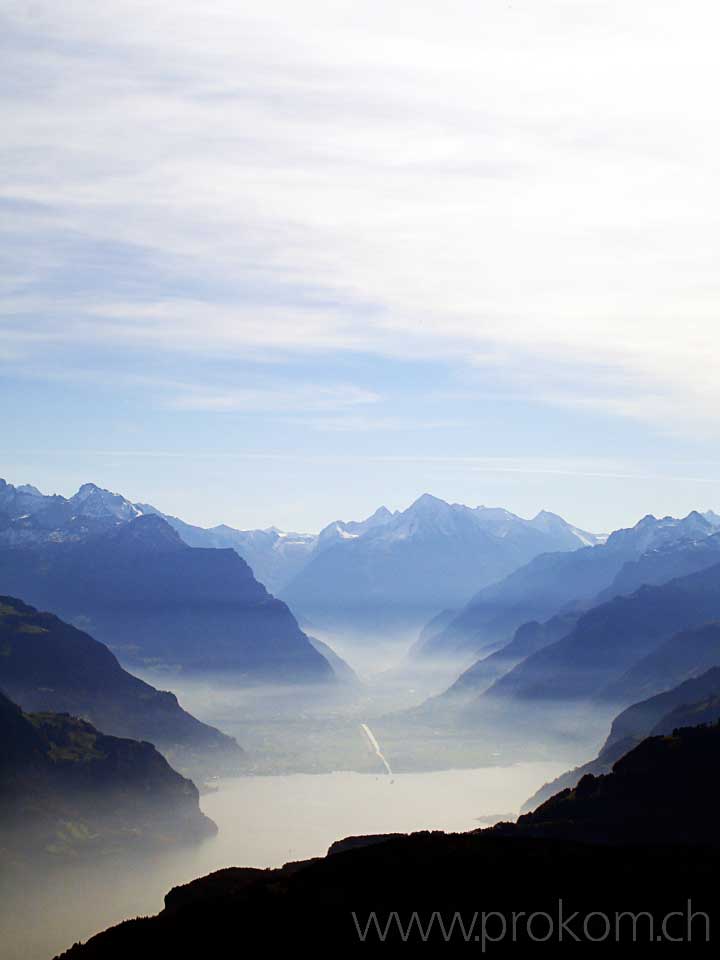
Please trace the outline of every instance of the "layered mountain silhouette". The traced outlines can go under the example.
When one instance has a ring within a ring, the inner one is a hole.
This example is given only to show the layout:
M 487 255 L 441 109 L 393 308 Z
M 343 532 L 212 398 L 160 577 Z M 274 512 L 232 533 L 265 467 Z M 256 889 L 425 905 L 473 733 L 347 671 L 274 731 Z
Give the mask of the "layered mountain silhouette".
M 644 585 L 658 585 L 681 576 L 699 571 L 720 562 L 720 534 L 716 533 L 706 537 L 695 538 L 695 530 L 686 538 L 683 526 L 676 528 L 680 535 L 680 539 L 663 542 L 645 551 L 638 559 L 625 563 L 609 586 L 595 598 L 595 602 L 604 602 L 617 596 L 631 594 Z M 713 520 L 713 527 L 717 523 Z
M 255 574 L 272 592 L 282 594 L 288 589 L 288 602 L 309 619 L 347 623 L 336 610 L 317 603 L 316 591 L 322 588 L 326 570 L 340 562 L 338 577 L 354 577 L 364 549 L 373 553 L 379 549 L 377 544 L 384 541 L 391 552 L 395 541 L 415 538 L 417 550 L 425 543 L 431 548 L 433 533 L 442 535 L 437 542 L 442 544 L 444 537 L 457 537 L 459 550 L 467 550 L 462 541 L 481 529 L 491 538 L 480 543 L 484 553 L 473 560 L 480 565 L 479 578 L 473 573 L 467 575 L 469 587 L 454 592 L 445 586 L 443 596 L 461 596 L 463 600 L 486 579 L 485 566 L 491 570 L 506 555 L 512 558 L 514 545 L 521 560 L 511 560 L 510 567 L 543 549 L 574 549 L 603 539 L 571 526 L 555 514 L 543 512 L 529 522 L 501 509 L 487 508 L 472 509 L 456 504 L 451 505 L 426 493 L 407 510 L 391 512 L 383 505 L 363 521 L 332 521 L 316 535 L 283 532 L 274 527 L 264 530 L 239 530 L 223 524 L 210 528 L 199 527 L 167 514 L 148 504 L 134 504 L 138 510 L 163 516 L 187 544 L 193 546 L 232 547 L 248 562 Z M 390 621 L 403 619 L 404 613 L 388 613 Z M 492 542 L 509 537 L 507 548 Z M 332 556 L 324 560 L 319 559 L 328 550 L 333 550 Z M 455 571 L 465 577 L 458 558 Z M 360 548 L 353 542 L 366 540 L 366 548 Z M 383 621 L 387 613 L 378 610 L 378 620 Z M 425 587 L 434 590 L 433 581 L 425 581 Z M 437 568 L 430 571 L 437 576 Z
M 224 524 L 209 528 L 190 524 L 176 517 L 165 514 L 150 504 L 134 504 L 141 512 L 161 515 L 178 533 L 186 544 L 198 547 L 232 548 L 249 564 L 257 578 L 272 592 L 277 594 L 285 588 L 315 556 L 333 545 L 362 536 L 369 531 L 392 521 L 393 515 L 384 507 L 378 508 L 373 515 L 363 521 L 335 521 L 329 524 L 316 535 L 282 531 L 275 527 L 262 530 L 240 530 Z
M 224 524 L 209 528 L 190 524 L 176 517 L 165 514 L 149 504 L 136 504 L 137 508 L 145 514 L 154 514 L 164 517 L 187 545 L 194 547 L 229 548 L 234 550 L 248 563 L 257 579 L 265 585 L 271 593 L 277 594 L 308 562 L 318 542 L 318 536 L 284 532 L 274 528 L 263 530 L 239 530 Z
M 697 676 L 712 667 L 720 665 L 720 622 L 713 622 L 679 632 L 671 637 L 634 664 L 617 680 L 603 690 L 601 696 L 611 702 L 628 702 L 641 697 L 649 697 L 684 681 Z
M 661 585 L 642 587 L 629 596 L 621 596 L 580 613 L 559 615 L 542 624 L 531 622 L 518 629 L 512 643 L 476 662 L 442 693 L 405 712 L 384 718 L 379 727 L 384 737 L 427 736 L 434 728 L 462 738 L 487 730 L 499 750 L 518 756 L 543 755 L 551 742 L 556 752 L 593 744 L 617 710 L 668 691 L 720 664 L 720 563 Z M 638 739 L 618 750 L 611 743 L 589 770 L 603 772 Z M 571 772 L 552 786 L 575 783 L 576 774 Z M 646 736 L 652 728 L 644 727 L 640 736 Z
M 478 660 L 469 668 L 440 696 L 434 699 L 440 702 L 459 701 L 476 697 L 490 687 L 494 682 L 531 655 L 568 635 L 576 625 L 580 615 L 571 613 L 558 615 L 543 623 L 531 621 L 518 628 L 511 642 L 485 657 Z
M 597 757 L 587 763 L 566 772 L 541 788 L 525 803 L 523 810 L 533 810 L 561 790 L 574 788 L 587 773 L 597 776 L 609 773 L 615 762 L 651 735 L 669 735 L 677 728 L 717 723 L 720 718 L 720 666 L 715 666 L 697 677 L 684 681 L 677 686 L 626 708 L 613 721 L 610 732 Z
M 673 637 L 680 635 L 674 643 L 682 647 L 686 646 L 682 632 L 720 618 L 720 563 L 707 569 L 657 586 L 644 586 L 629 597 L 617 597 L 586 612 L 567 636 L 531 655 L 490 687 L 485 696 L 547 701 L 581 700 L 596 697 L 621 704 L 635 701 L 646 689 L 645 683 L 657 683 L 662 667 L 655 659 L 645 660 Z M 693 660 L 698 671 L 707 667 L 707 650 L 704 635 L 686 657 L 679 653 L 677 660 L 666 659 L 665 679 L 658 681 L 671 685 L 683 679 L 693 671 Z M 682 676 L 672 675 L 672 663 L 677 663 Z M 645 665 L 629 673 L 640 661 Z M 655 679 L 650 679 L 650 671 L 655 671 Z
M 466 663 L 509 643 L 520 626 L 531 621 L 543 622 L 556 615 L 587 609 L 602 599 L 611 599 L 619 594 L 633 592 L 639 585 L 658 583 L 702 569 L 720 561 L 720 537 L 712 536 L 718 529 L 717 519 L 694 512 L 684 519 L 644 517 L 635 527 L 614 532 L 605 542 L 571 552 L 544 553 L 497 582 L 480 590 L 453 619 L 447 616 L 434 627 L 426 629 L 412 651 L 415 658 L 457 658 Z
M 198 781 L 209 775 L 240 773 L 245 755 L 234 739 L 201 722 L 181 708 L 174 694 L 159 691 L 124 670 L 109 649 L 88 635 L 51 614 L 40 612 L 14 598 L 0 596 L 0 688 L 27 712 L 67 713 L 85 719 L 109 735 L 152 742 L 175 767 Z
M 94 860 L 132 851 L 147 851 L 156 847 L 162 849 L 203 839 L 216 833 L 215 825 L 200 812 L 197 787 L 174 771 L 150 743 L 107 736 L 90 724 L 66 714 L 24 712 L 0 692 L 0 848 L 5 868 L 83 858 Z
M 406 510 L 392 514 L 383 508 L 362 524 L 333 524 L 320 535 L 318 547 L 307 564 L 280 593 L 293 609 L 313 623 L 336 630 L 367 633 L 381 629 L 416 629 L 438 611 L 460 605 L 481 586 L 499 579 L 537 555 L 550 550 L 574 551 L 598 539 L 545 512 L 528 522 L 504 510 L 481 507 L 473 509 L 424 494 Z
M 568 638 L 570 660 L 575 657 L 569 637 L 577 630 L 586 631 L 594 621 L 597 627 L 585 650 L 575 658 L 579 673 L 587 672 L 590 686 L 598 675 L 596 664 L 581 665 L 594 644 L 603 647 L 602 620 L 607 615 L 622 619 L 623 611 L 632 612 L 636 607 L 616 603 L 625 592 L 636 593 L 639 578 L 657 586 L 690 570 L 700 572 L 717 563 L 720 556 L 720 536 L 713 534 L 700 540 L 687 539 L 665 542 L 641 555 L 637 560 L 624 563 L 611 586 L 592 600 L 572 606 L 544 621 L 531 620 L 518 627 L 511 641 L 480 657 L 444 692 L 432 698 L 415 714 L 442 717 L 444 711 L 453 716 L 464 705 L 488 704 L 482 694 L 488 690 L 491 696 L 510 694 L 542 660 L 541 652 L 547 648 L 549 659 L 559 641 Z M 712 632 L 702 632 L 687 638 L 666 637 L 665 645 L 658 648 L 652 638 L 637 650 L 630 644 L 623 644 L 623 650 L 612 663 L 621 668 L 597 696 L 607 701 L 628 703 L 672 686 L 718 662 Z M 685 523 L 659 521 L 657 531 L 664 541 L 672 531 L 683 531 Z M 437 621 L 436 640 L 440 642 L 439 632 L 453 623 L 445 613 Z M 597 556 L 607 558 L 607 549 L 600 546 L 593 548 Z M 566 561 L 561 554 L 539 560 Z M 583 564 L 587 550 L 573 555 Z M 685 615 L 678 606 L 676 612 L 684 626 Z M 643 539 L 647 537 L 649 523 L 643 521 Z M 432 632 L 428 627 L 424 641 L 432 640 Z M 497 585 L 502 589 L 515 578 Z M 691 514 L 691 526 L 696 527 L 696 518 Z M 554 698 L 548 682 L 548 699 Z M 690 613 L 689 624 L 695 626 L 694 618 Z M 645 625 L 652 623 L 652 610 Z M 578 643 L 584 644 L 584 631 Z M 468 608 L 467 615 L 477 613 Z M 673 606 L 672 596 L 667 602 Z
M 189 546 L 232 547 L 249 563 L 258 578 L 289 603 L 291 608 L 312 624 L 333 629 L 360 631 L 382 627 L 415 627 L 443 605 L 461 603 L 482 584 L 501 576 L 543 550 L 574 550 L 602 539 L 568 524 L 554 514 L 543 512 L 529 522 L 501 509 L 479 507 L 473 509 L 424 494 L 405 511 L 390 512 L 384 505 L 363 521 L 333 521 L 316 536 L 270 530 L 242 531 L 223 525 L 208 529 L 190 525 L 174 517 L 162 514 Z M 143 512 L 160 512 L 148 504 L 136 504 Z
M 614 763 L 611 773 L 598 776 L 585 774 L 574 788 L 560 791 L 532 812 L 521 817 L 517 825 L 537 836 L 572 836 L 585 842 L 642 843 L 667 842 L 687 844 L 720 844 L 720 832 L 712 805 L 704 802 L 704 793 L 718 781 L 718 750 L 720 746 L 720 725 L 677 728 L 666 735 L 648 737 Z
M 0 498 L 0 592 L 20 597 L 89 630 L 95 638 L 108 645 L 126 665 L 177 667 L 189 671 L 231 673 L 236 681 L 329 682 L 335 677 L 326 659 L 312 646 L 285 604 L 268 593 L 234 549 L 190 548 L 161 516 L 143 513 L 121 497 L 87 484 L 71 499 L 24 493 L 5 484 Z
M 679 730 L 671 736 L 649 738 L 618 762 L 610 775 L 584 777 L 575 790 L 565 790 L 517 822 L 467 834 L 422 833 L 406 836 L 351 838 L 333 846 L 326 857 L 287 865 L 276 870 L 226 869 L 171 891 L 159 916 L 128 921 L 65 953 L 67 960 L 110 960 L 133 955 L 195 957 L 220 948 L 241 928 L 245 947 L 284 946 L 370 951 L 383 940 L 385 949 L 431 942 L 467 950 L 469 943 L 500 956 L 517 955 L 525 946 L 541 956 L 582 951 L 581 943 L 592 943 L 593 952 L 606 956 L 626 940 L 640 956 L 682 942 L 682 955 L 714 951 L 711 932 L 718 916 L 713 879 L 720 861 L 720 837 L 714 800 L 718 785 L 719 727 Z
M 135 503 L 88 482 L 73 497 L 43 496 L 35 487 L 16 487 L 0 482 L 0 590 L 18 595 L 70 617 L 91 616 L 75 601 L 63 605 L 57 591 L 49 586 L 55 575 L 47 572 L 35 593 L 29 587 L 38 570 L 56 566 L 56 556 L 82 567 L 81 553 L 126 550 L 132 540 L 138 549 L 170 552 L 183 544 L 203 553 L 184 554 L 198 565 L 209 564 L 208 549 L 221 553 L 231 550 L 242 558 L 312 626 L 365 633 L 379 629 L 415 629 L 439 609 L 459 606 L 480 586 L 498 579 L 544 551 L 573 551 L 602 540 L 545 511 L 528 521 L 500 509 L 449 504 L 426 493 L 406 510 L 393 513 L 382 507 L 364 521 L 332 522 L 316 536 L 283 533 L 277 529 L 242 531 L 223 525 L 206 530 L 165 514 L 147 504 Z M 200 663 L 189 663 L 187 645 L 180 640 L 173 660 L 162 644 L 165 626 L 158 631 L 157 643 L 130 643 L 109 627 L 108 618 L 93 610 L 92 630 L 126 659 L 132 647 L 138 647 L 139 662 L 160 661 L 200 669 Z M 291 634 L 292 626 L 276 602 L 267 597 L 259 620 L 273 621 L 269 632 Z M 307 674 L 322 672 L 322 663 L 316 659 L 314 668 L 306 662 Z M 264 598 L 256 589 L 252 619 Z M 236 582 L 248 579 L 235 564 Z M 256 673 L 259 665 L 246 662 L 249 674 Z M 17 571 L 13 578 L 7 579 L 9 569 Z M 223 561 L 229 577 L 230 560 Z M 293 672 L 289 667 L 278 680 Z M 252 592 L 245 582 L 244 595 Z M 259 629 L 259 640 L 268 633 Z M 205 659 L 213 660 L 210 648 Z

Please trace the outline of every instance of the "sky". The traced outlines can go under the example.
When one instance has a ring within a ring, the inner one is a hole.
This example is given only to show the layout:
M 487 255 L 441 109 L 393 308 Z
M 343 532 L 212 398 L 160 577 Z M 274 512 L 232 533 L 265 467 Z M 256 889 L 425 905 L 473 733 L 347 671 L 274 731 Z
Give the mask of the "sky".
M 261 2 L 6 0 L 0 7 L 0 400 L 4 414 L 0 477 L 67 495 L 89 480 L 197 523 L 314 531 L 333 519 L 364 517 L 382 503 L 396 510 L 426 491 L 451 501 L 507 507 L 525 517 L 547 508 L 590 530 L 606 531 L 641 518 L 720 507 L 720 378 L 716 375 L 720 317 L 720 128 L 717 118 L 719 8 L 706 0 L 433 0 L 265 0 Z

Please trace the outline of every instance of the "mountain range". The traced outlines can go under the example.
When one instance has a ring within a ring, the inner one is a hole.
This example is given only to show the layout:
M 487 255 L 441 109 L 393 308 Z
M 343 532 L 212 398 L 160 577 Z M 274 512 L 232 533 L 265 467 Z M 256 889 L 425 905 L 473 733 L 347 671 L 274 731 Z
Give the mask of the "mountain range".
M 88 565 L 126 547 L 132 538 L 140 555 L 140 541 L 156 552 L 175 553 L 174 562 L 202 566 L 225 565 L 225 580 L 233 576 L 249 595 L 249 576 L 237 562 L 231 575 L 229 558 L 221 562 L 215 555 L 231 550 L 249 564 L 257 578 L 279 594 L 310 628 L 367 634 L 382 630 L 414 630 L 442 608 L 459 606 L 482 585 L 497 580 L 537 555 L 549 551 L 574 551 L 603 540 L 545 511 L 528 521 L 502 509 L 449 504 L 426 493 L 405 510 L 392 512 L 382 506 L 364 521 L 333 521 L 316 536 L 284 533 L 276 529 L 242 531 L 223 525 L 205 530 L 87 482 L 71 497 L 45 496 L 33 486 L 14 487 L 0 480 L 0 588 L 75 620 L 86 616 L 96 636 L 128 660 L 135 647 L 141 662 L 173 662 L 167 645 L 160 642 L 169 630 L 165 623 L 152 643 L 139 629 L 140 643 L 128 643 L 90 597 L 71 597 L 73 585 L 58 577 L 56 567 L 76 565 L 75 594 Z M 273 628 L 303 644 L 280 603 L 256 588 L 253 614 L 265 606 L 254 622 L 273 621 Z M 173 636 L 176 659 L 184 668 L 213 668 L 212 650 L 204 647 L 207 663 L 192 663 L 188 644 Z M 232 669 L 262 674 L 261 666 L 246 661 Z M 138 634 L 137 625 L 125 617 L 126 631 Z M 308 663 L 304 675 L 322 672 L 317 659 L 314 671 Z M 179 553 L 180 543 L 192 548 L 194 553 Z M 135 592 L 138 584 L 120 582 Z M 249 610 L 238 622 L 253 617 Z M 228 599 L 222 595 L 215 610 Z M 96 576 L 93 590 L 101 589 Z
M 454 657 L 468 665 L 479 657 L 509 643 L 520 626 L 531 621 L 544 621 L 556 615 L 585 610 L 599 601 L 604 590 L 606 599 L 632 591 L 642 584 L 659 583 L 720 561 L 720 537 L 712 537 L 720 528 L 720 520 L 715 515 L 693 512 L 683 519 L 646 517 L 633 527 L 614 532 L 603 542 L 570 552 L 546 552 L 480 591 L 454 616 L 448 613 L 439 621 L 426 627 L 412 651 L 414 659 L 446 659 Z
M 425 493 L 405 511 L 378 510 L 365 521 L 332 523 L 314 538 L 271 531 L 202 530 L 89 483 L 71 497 L 45 496 L 32 486 L 14 487 L 0 480 L 0 588 L 89 631 L 128 665 L 227 674 L 244 682 L 328 682 L 341 675 L 354 684 L 353 672 L 321 641 L 307 637 L 284 602 L 270 595 L 238 553 L 244 542 L 272 552 L 276 575 L 304 559 L 282 592 L 304 618 L 323 627 L 371 632 L 416 624 L 434 614 L 411 653 L 414 661 L 441 659 L 470 667 L 451 689 L 451 694 L 551 698 L 607 697 L 625 704 L 712 663 L 713 647 L 689 646 L 685 664 L 663 652 L 653 667 L 655 651 L 681 630 L 696 628 L 715 617 L 711 568 L 720 562 L 720 517 L 694 512 L 683 519 L 645 517 L 636 525 L 603 538 L 589 534 L 544 511 L 528 522 L 504 510 L 448 504 Z M 455 615 L 451 608 L 475 589 L 473 599 Z M 236 545 L 219 546 L 219 536 Z
M 323 564 L 295 587 L 294 582 L 306 567 L 311 567 L 326 550 L 337 547 L 334 557 L 344 556 L 343 547 L 349 551 L 357 551 L 349 544 L 358 540 L 389 543 L 438 534 L 448 537 L 463 537 L 465 530 L 482 530 L 495 540 L 509 538 L 510 542 L 526 540 L 525 548 L 519 547 L 520 555 L 541 542 L 548 549 L 571 549 L 602 541 L 602 538 L 574 527 L 555 515 L 544 511 L 528 522 L 503 509 L 480 507 L 474 509 L 457 504 L 449 504 L 426 493 L 404 511 L 390 511 L 383 505 L 363 521 L 332 521 L 316 535 L 284 532 L 274 527 L 264 530 L 239 530 L 223 524 L 210 528 L 191 525 L 176 517 L 162 513 L 152 505 L 139 503 L 134 505 L 140 512 L 161 514 L 190 546 L 232 547 L 248 562 L 255 574 L 273 593 L 280 594 L 287 588 L 303 597 L 303 590 L 307 588 L 311 602 L 315 580 L 323 577 Z M 481 570 L 481 578 L 473 583 L 476 588 L 484 578 Z
M 0 489 L 0 591 L 57 614 L 83 628 L 112 649 L 123 663 L 146 667 L 169 667 L 192 672 L 225 672 L 242 682 L 325 683 L 335 678 L 328 661 L 312 645 L 285 604 L 268 593 L 234 549 L 190 548 L 161 516 L 146 514 L 123 498 L 86 483 L 73 498 L 49 497 L 5 484 Z
M 424 494 L 405 510 L 392 512 L 382 506 L 364 521 L 333 521 L 316 536 L 269 530 L 239 531 L 223 524 L 206 530 L 165 514 L 161 514 L 190 546 L 233 547 L 250 565 L 258 578 L 286 601 L 309 627 L 351 634 L 367 634 L 378 630 L 417 629 L 425 619 L 447 606 L 461 604 L 482 585 L 498 578 L 544 550 L 573 550 L 603 541 L 603 537 L 581 530 L 545 510 L 529 521 L 500 508 L 471 508 Z M 134 505 L 145 513 L 161 513 L 155 507 L 145 504 Z
M 720 535 L 713 533 L 699 540 L 681 537 L 676 543 L 668 539 L 668 530 L 681 531 L 688 528 L 686 522 L 655 521 L 662 540 L 636 560 L 625 562 L 608 587 L 592 600 L 555 614 L 546 621 L 530 621 L 517 628 L 511 641 L 474 661 L 447 690 L 411 711 L 409 719 L 474 729 L 483 724 L 500 724 L 508 736 L 513 725 L 523 730 L 523 737 L 547 736 L 554 727 L 553 713 L 565 716 L 559 723 L 559 732 L 573 725 L 571 705 L 582 703 L 588 720 L 605 718 L 610 711 L 669 689 L 720 664 L 720 633 L 716 621 L 720 616 Z M 706 530 L 692 514 L 688 520 L 691 532 Z M 579 566 L 587 567 L 586 550 L 572 555 Z M 557 555 L 539 560 L 564 562 L 567 558 Z M 521 572 L 498 585 L 498 593 Z M 646 539 L 649 526 L 647 519 L 641 523 Z M 637 587 L 640 570 L 647 584 Z M 605 546 L 591 548 L 606 557 Z M 572 567 L 565 570 L 571 580 Z
M 459 606 L 481 587 L 502 577 L 539 554 L 549 551 L 573 551 L 601 539 L 576 528 L 555 515 L 543 513 L 528 521 L 502 509 L 449 504 L 426 493 L 405 510 L 391 513 L 383 508 L 362 524 L 335 524 L 323 531 L 309 561 L 281 591 L 282 596 L 298 614 L 329 630 L 365 635 L 389 631 L 416 631 L 425 621 L 445 608 Z
M 276 594 L 303 568 L 316 548 L 319 538 L 313 535 L 283 532 L 275 528 L 263 530 L 239 530 L 224 524 L 209 528 L 205 528 L 190 524 L 176 517 L 164 514 L 149 504 L 136 504 L 137 508 L 145 514 L 155 514 L 164 518 L 187 545 L 192 547 L 221 548 L 232 548 L 248 563 L 257 579 L 264 584 L 271 593 Z
M 692 669 L 693 656 L 700 654 L 698 665 L 707 664 L 707 651 L 698 643 L 687 658 L 664 656 L 659 664 L 656 657 L 650 661 L 655 677 L 633 668 L 665 645 L 666 652 L 675 645 L 682 649 L 687 643 L 686 631 L 720 618 L 720 563 L 707 569 L 654 586 L 644 586 L 629 596 L 620 596 L 593 608 L 581 616 L 569 634 L 532 654 L 497 681 L 486 693 L 487 697 L 511 697 L 524 700 L 559 701 L 595 698 L 626 705 L 648 691 L 648 686 L 658 688 L 669 687 L 685 677 L 676 675 L 676 670 L 685 675 Z

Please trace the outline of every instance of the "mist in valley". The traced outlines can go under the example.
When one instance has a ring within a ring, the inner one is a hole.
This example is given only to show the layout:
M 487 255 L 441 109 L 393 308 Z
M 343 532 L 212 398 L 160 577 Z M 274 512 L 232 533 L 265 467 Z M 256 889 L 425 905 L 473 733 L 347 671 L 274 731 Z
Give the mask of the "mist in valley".
M 531 743 L 517 728 L 517 718 L 497 712 L 462 728 L 453 719 L 436 722 L 421 707 L 440 690 L 443 673 L 458 673 L 458 662 L 449 659 L 442 671 L 427 665 L 408 677 L 400 671 L 357 669 L 357 683 L 326 685 L 243 684 L 223 674 L 191 678 L 177 671 L 135 671 L 157 688 L 174 690 L 182 706 L 198 718 L 237 738 L 244 750 L 243 775 L 233 778 L 210 777 L 199 785 L 202 811 L 219 827 L 218 836 L 187 847 L 135 858 L 121 853 L 100 863 L 25 866 L 23 879 L 3 891 L 0 910 L 6 960 L 42 960 L 128 917 L 161 911 L 165 894 L 173 887 L 227 866 L 272 867 L 325 854 L 332 843 L 347 836 L 427 830 L 464 831 L 479 829 L 500 819 L 514 819 L 532 793 L 598 748 L 594 726 L 574 715 L 555 734 Z M 399 669 L 408 647 L 394 637 L 378 661 Z M 352 639 L 342 646 L 350 666 L 354 667 Z M 367 665 L 381 644 L 366 646 Z M 43 919 L 40 925 L 30 922 L 40 910 Z
M 473 647 L 425 657 L 417 655 L 418 633 L 409 629 L 379 632 L 355 628 L 324 630 L 315 625 L 308 637 L 333 670 L 332 681 L 269 683 L 231 669 L 184 670 L 181 664 L 142 666 L 135 660 L 121 665 L 149 685 L 143 694 L 166 702 L 158 691 L 171 691 L 188 715 L 238 741 L 237 777 L 218 768 L 216 758 L 196 747 L 191 755 L 193 768 L 183 766 L 183 753 L 177 754 L 177 770 L 198 784 L 201 810 L 218 827 L 217 836 L 190 844 L 179 835 L 141 855 L 114 848 L 93 859 L 52 857 L 26 863 L 2 892 L 0 915 L 8 960 L 42 960 L 126 918 L 158 913 L 169 890 L 224 867 L 277 867 L 288 862 L 324 856 L 332 844 L 346 837 L 420 831 L 464 832 L 481 829 L 501 820 L 514 820 L 530 797 L 544 785 L 597 754 L 615 710 L 614 704 L 588 700 L 540 700 L 487 696 L 492 680 L 456 686 L 456 681 L 479 658 Z M 484 642 L 484 655 L 490 655 L 498 644 L 493 637 Z M 88 645 L 73 629 L 67 628 L 74 643 Z M 23 614 L 38 637 L 30 607 Z M 30 922 L 41 911 L 42 924 Z
M 243 751 L 238 777 L 213 774 L 213 758 L 207 756 L 207 777 L 198 780 L 201 811 L 218 826 L 218 835 L 186 846 L 169 843 L 143 855 L 111 850 L 99 859 L 25 862 L 19 871 L 4 878 L 0 906 L 4 959 L 43 960 L 125 919 L 158 913 L 170 889 L 226 867 L 279 867 L 284 863 L 324 856 L 333 843 L 346 837 L 424 831 L 467 832 L 516 818 L 529 799 L 545 785 L 598 754 L 618 705 L 600 700 L 492 697 L 487 684 L 447 689 L 468 666 L 464 656 L 413 660 L 410 651 L 414 637 L 324 634 L 323 641 L 345 661 L 345 674 L 334 683 L 288 684 L 251 682 L 225 671 L 194 674 L 171 667 L 132 671 L 157 690 L 172 690 L 186 712 L 236 738 Z

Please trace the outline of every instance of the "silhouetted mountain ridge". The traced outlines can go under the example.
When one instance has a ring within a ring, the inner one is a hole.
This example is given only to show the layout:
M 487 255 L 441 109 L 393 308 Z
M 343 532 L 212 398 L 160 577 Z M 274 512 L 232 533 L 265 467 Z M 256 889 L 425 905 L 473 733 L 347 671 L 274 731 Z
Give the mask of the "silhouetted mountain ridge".
M 659 583 L 702 569 L 720 561 L 720 538 L 714 536 L 719 524 L 693 511 L 683 521 L 668 517 L 659 520 L 649 515 L 632 528 L 613 532 L 604 543 L 565 553 L 543 553 L 504 578 L 478 592 L 456 616 L 437 630 L 425 632 L 413 649 L 413 656 L 423 658 L 446 658 L 454 656 L 466 662 L 507 644 L 521 625 L 531 621 L 543 622 L 556 615 L 591 608 L 604 590 L 606 599 L 636 590 L 639 585 Z
M 616 761 L 633 749 L 648 736 L 670 734 L 677 728 L 717 722 L 720 718 L 720 666 L 715 666 L 699 676 L 685 681 L 675 687 L 626 708 L 612 722 L 610 733 L 595 759 L 566 772 L 540 788 L 524 805 L 523 810 L 533 810 L 560 791 L 566 789 L 573 789 L 586 774 L 601 775 L 609 773 Z
M 617 691 L 618 702 L 631 702 L 629 688 L 622 690 L 612 686 L 635 664 L 659 648 L 660 644 L 682 631 L 720 618 L 720 564 L 658 586 L 644 586 L 629 597 L 622 596 L 593 608 L 581 617 L 570 634 L 527 658 L 492 686 L 484 696 L 507 696 L 545 701 L 583 699 Z
M 46 713 L 26 714 L 0 692 L 0 843 L 5 869 L 34 862 L 81 858 L 96 859 L 129 852 L 191 843 L 215 834 L 215 825 L 200 812 L 197 789 L 192 782 L 181 777 L 149 743 L 107 736 L 86 722 L 65 714 Z
M 551 550 L 576 550 L 597 539 L 553 515 L 541 514 L 529 522 L 503 509 L 450 504 L 426 493 L 405 510 L 372 517 L 359 529 L 350 525 L 338 526 L 335 542 L 315 552 L 307 564 L 282 591 L 283 598 L 297 611 L 319 626 L 367 636 L 382 630 L 414 630 L 441 609 L 457 607 L 481 586 L 502 577 L 539 554 Z
M 614 763 L 611 773 L 601 775 L 585 774 L 573 789 L 566 789 L 554 795 L 535 810 L 519 818 L 517 828 L 534 836 L 571 838 L 594 843 L 640 843 L 720 844 L 720 831 L 714 805 L 705 800 L 706 791 L 714 789 L 718 782 L 718 756 L 720 752 L 720 725 L 675 729 L 671 734 L 646 738 Z
M 243 752 L 234 739 L 201 722 L 181 708 L 174 694 L 160 691 L 125 671 L 110 650 L 87 634 L 48 613 L 42 613 L 14 598 L 0 596 L 0 687 L 27 712 L 67 713 L 83 718 L 110 735 L 152 742 L 175 766 L 195 777 L 236 773 L 242 769 Z
M 244 681 L 269 680 L 277 682 L 325 682 L 334 679 L 330 665 L 311 645 L 285 604 L 271 596 L 254 578 L 249 567 L 233 549 L 189 548 L 161 517 L 140 515 L 129 520 L 110 523 L 103 531 L 78 538 L 44 541 L 26 545 L 0 546 L 0 590 L 9 595 L 21 596 L 37 607 L 54 610 L 65 619 L 86 626 L 97 639 L 111 647 L 124 663 L 144 666 L 165 665 L 193 671 L 225 671 Z

